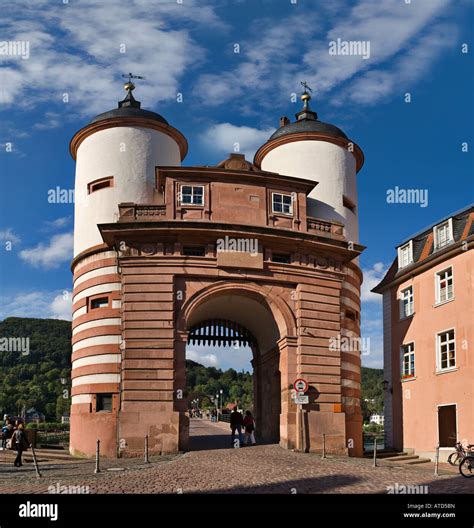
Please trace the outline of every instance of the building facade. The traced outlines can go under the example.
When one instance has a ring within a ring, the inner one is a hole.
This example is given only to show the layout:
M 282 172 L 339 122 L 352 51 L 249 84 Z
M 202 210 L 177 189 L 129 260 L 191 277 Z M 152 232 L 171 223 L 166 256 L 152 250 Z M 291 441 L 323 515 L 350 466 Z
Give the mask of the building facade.
M 185 352 L 188 343 L 250 345 L 253 353 L 255 414 L 260 438 L 291 448 L 319 451 L 325 432 L 328 452 L 362 455 L 362 419 L 360 409 L 360 351 L 343 351 L 331 346 L 332 339 L 360 336 L 360 287 L 363 277 L 355 259 L 364 248 L 358 243 L 356 174 L 363 164 L 363 152 L 336 127 L 319 121 L 309 106 L 310 94 L 303 93 L 303 108 L 293 123 L 282 117 L 280 129 L 257 151 L 253 164 L 237 153 L 213 167 L 181 167 L 187 148 L 186 138 L 160 115 L 144 110 L 132 95 L 133 84 L 126 83 L 127 96 L 116 109 L 97 116 L 74 136 L 69 147 L 76 162 L 75 248 L 74 254 L 71 453 L 92 456 L 99 438 L 102 453 L 110 457 L 140 455 L 146 435 L 151 453 L 174 453 L 188 448 L 189 420 L 187 414 Z M 301 376 L 309 382 L 309 403 L 298 409 L 292 398 L 294 380 Z
M 439 443 L 441 461 L 445 461 L 457 442 L 474 443 L 474 362 L 472 352 L 474 345 L 473 324 L 474 320 L 473 285 L 474 254 L 472 250 L 474 239 L 474 207 L 470 206 L 414 235 L 397 248 L 398 255 L 381 283 L 373 291 L 383 295 L 385 407 L 385 445 L 433 459 Z

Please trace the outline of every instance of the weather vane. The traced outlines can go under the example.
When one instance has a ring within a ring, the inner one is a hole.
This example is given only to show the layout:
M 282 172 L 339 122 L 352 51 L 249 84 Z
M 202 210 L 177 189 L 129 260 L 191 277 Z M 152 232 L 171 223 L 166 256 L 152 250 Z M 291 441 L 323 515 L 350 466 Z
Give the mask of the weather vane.
M 131 74 L 133 73 L 129 73 L 127 74 L 122 74 L 122 77 L 127 78 L 128 78 L 128 82 L 131 83 L 132 81 L 130 80 L 135 79 L 145 80 L 145 77 L 136 75 Z
M 308 82 L 302 81 L 301 84 L 304 88 L 304 93 L 308 93 L 308 89 L 311 93 L 312 91 L 312 90 L 307 83 Z

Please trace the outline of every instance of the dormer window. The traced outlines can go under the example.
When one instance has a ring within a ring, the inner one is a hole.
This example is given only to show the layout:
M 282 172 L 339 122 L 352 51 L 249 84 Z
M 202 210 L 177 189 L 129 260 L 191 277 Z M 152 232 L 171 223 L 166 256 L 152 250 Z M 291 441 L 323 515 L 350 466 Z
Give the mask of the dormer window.
M 398 248 L 398 265 L 399 269 L 407 266 L 413 262 L 413 243 L 411 239 L 408 243 Z
M 180 189 L 179 201 L 181 205 L 185 205 L 204 206 L 204 186 L 183 185 Z
M 450 219 L 434 227 L 434 246 L 435 250 L 441 249 L 446 246 L 453 242 L 453 238 L 452 219 Z
M 280 213 L 288 215 L 293 215 L 292 195 L 288 194 L 272 193 L 272 212 L 276 213 Z

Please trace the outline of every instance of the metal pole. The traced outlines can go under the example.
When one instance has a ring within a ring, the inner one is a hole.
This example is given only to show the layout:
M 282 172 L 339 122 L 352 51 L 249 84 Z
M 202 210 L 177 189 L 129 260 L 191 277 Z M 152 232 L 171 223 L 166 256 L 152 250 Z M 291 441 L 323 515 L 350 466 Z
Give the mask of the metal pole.
M 435 449 L 436 449 L 435 462 L 434 476 L 439 476 L 439 442 L 438 444 Z
M 145 438 L 145 447 L 144 462 L 148 464 L 149 463 L 148 446 L 148 435 L 146 435 Z
M 324 432 L 322 435 L 323 439 L 322 448 L 322 454 L 321 458 L 326 458 L 326 436 Z
M 98 473 L 101 471 L 100 468 L 99 464 L 100 454 L 100 441 L 101 440 L 97 439 L 96 452 L 96 463 L 94 473 Z
M 42 476 L 39 469 L 37 460 L 35 450 L 32 444 L 30 444 L 30 447 L 32 450 L 33 459 L 35 467 L 36 473 L 37 478 L 41 478 Z
M 374 444 L 373 463 L 373 467 L 377 467 L 377 438 L 378 437 L 374 436 Z

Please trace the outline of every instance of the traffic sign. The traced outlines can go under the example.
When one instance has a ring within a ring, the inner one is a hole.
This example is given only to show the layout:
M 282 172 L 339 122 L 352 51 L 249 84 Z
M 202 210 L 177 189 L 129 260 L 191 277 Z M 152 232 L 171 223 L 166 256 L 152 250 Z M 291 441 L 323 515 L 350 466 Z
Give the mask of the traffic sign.
M 298 404 L 308 404 L 309 402 L 309 397 L 310 396 L 299 393 L 298 393 L 295 398 L 295 403 Z
M 301 392 L 303 393 L 307 391 L 308 389 L 308 384 L 306 380 L 302 378 L 299 378 L 294 381 L 294 388 L 297 392 Z

